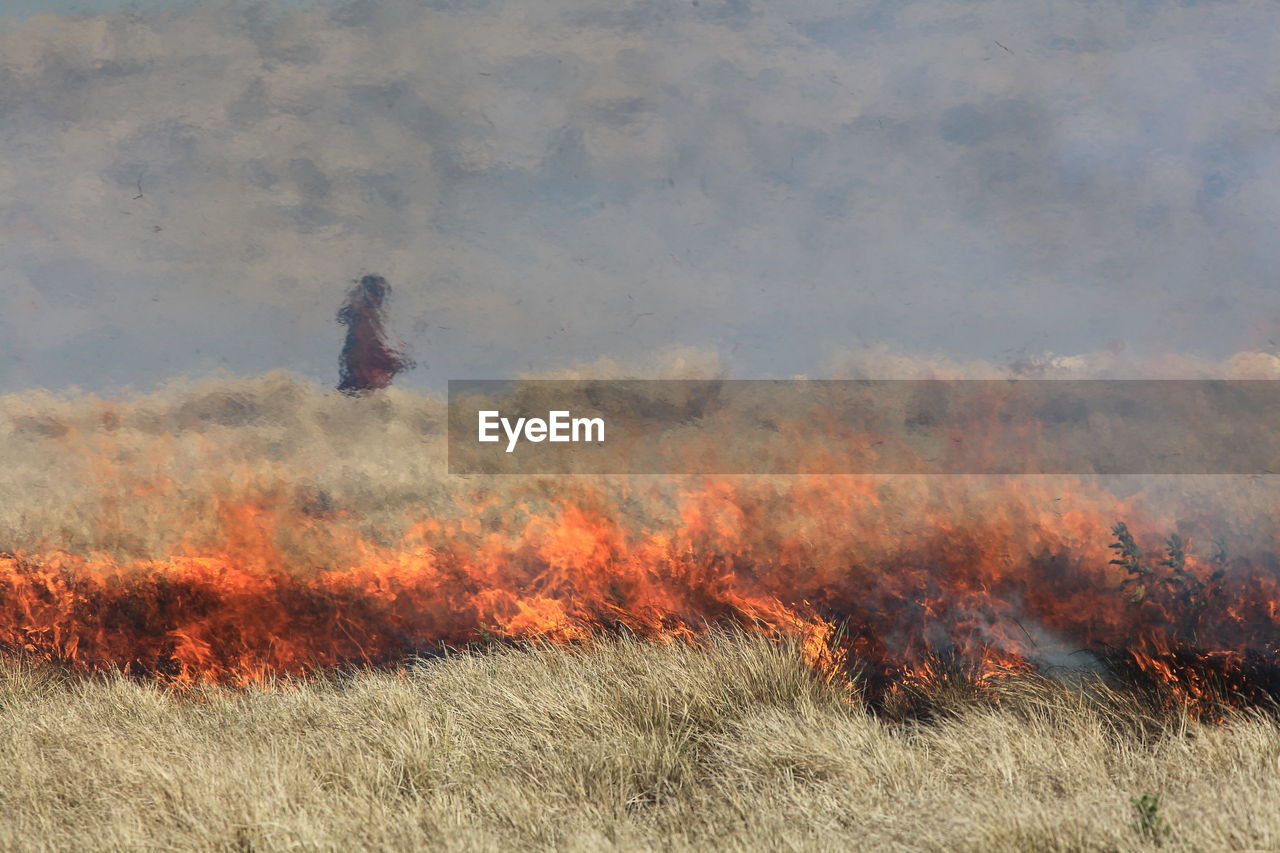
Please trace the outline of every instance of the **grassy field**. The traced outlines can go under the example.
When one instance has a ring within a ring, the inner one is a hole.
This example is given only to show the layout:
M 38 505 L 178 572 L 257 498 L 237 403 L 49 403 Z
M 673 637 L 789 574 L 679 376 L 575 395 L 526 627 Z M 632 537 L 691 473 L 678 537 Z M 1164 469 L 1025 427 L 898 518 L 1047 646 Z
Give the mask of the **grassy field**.
M 1231 601 L 1257 609 L 1274 575 L 1276 478 L 1158 478 L 1101 486 L 1061 479 L 850 478 L 716 482 L 452 478 L 444 471 L 441 400 L 396 390 L 356 400 L 277 374 L 212 380 L 113 399 L 32 391 L 0 399 L 0 570 L 0 742 L 0 850 L 600 850 L 1280 850 L 1280 727 L 1273 716 L 1237 714 L 1224 722 L 1198 722 L 1133 694 L 1018 675 L 984 690 L 944 685 L 869 710 L 853 685 L 823 682 L 790 641 L 728 633 L 702 645 L 623 638 L 554 645 L 528 638 L 581 639 L 602 626 L 683 626 L 686 636 L 729 615 L 795 637 L 809 599 L 892 636 L 947 629 L 963 640 L 1011 625 L 1053 665 L 1078 663 L 1077 615 L 1145 621 L 1107 546 L 1115 519 L 1139 519 L 1157 560 L 1161 536 L 1185 519 L 1225 538 L 1258 582 Z M 386 651 L 497 642 L 403 668 L 233 686 L 163 687 L 175 667 L 142 667 L 160 680 L 87 674 L 151 652 L 172 664 L 181 638 L 191 671 L 224 680 L 308 662 L 338 634 L 362 652 L 379 636 Z M 240 654 L 222 670 L 199 663 L 222 643 Z M 945 579 L 928 608 L 912 597 Z M 299 639 L 295 657 L 276 653 Z
M 847 689 L 820 682 L 787 644 L 726 634 L 701 647 L 616 639 L 579 647 L 506 648 L 424 662 L 399 673 L 360 673 L 302 684 L 281 683 L 239 691 L 219 687 L 180 692 L 117 678 L 73 678 L 49 668 L 9 663 L 0 682 L 0 849 L 283 850 L 287 849 L 830 850 L 1270 850 L 1280 845 L 1280 727 L 1258 716 L 1213 726 L 1144 713 L 1141 703 L 1107 691 L 1088 693 L 1035 678 L 1011 682 L 987 698 L 935 695 L 927 700 L 933 719 L 890 720 L 872 715 Z

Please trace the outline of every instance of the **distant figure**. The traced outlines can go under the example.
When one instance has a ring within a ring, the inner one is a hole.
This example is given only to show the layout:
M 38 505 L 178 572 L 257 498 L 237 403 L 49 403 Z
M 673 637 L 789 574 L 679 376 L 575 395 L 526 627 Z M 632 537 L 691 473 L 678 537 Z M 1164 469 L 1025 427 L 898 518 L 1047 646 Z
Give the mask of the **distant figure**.
M 340 358 L 340 382 L 337 389 L 350 395 L 387 387 L 395 375 L 414 366 L 412 361 L 387 343 L 383 326 L 383 305 L 392 288 L 382 276 L 366 274 L 349 293 L 345 304 L 337 314 L 337 322 L 349 327 Z

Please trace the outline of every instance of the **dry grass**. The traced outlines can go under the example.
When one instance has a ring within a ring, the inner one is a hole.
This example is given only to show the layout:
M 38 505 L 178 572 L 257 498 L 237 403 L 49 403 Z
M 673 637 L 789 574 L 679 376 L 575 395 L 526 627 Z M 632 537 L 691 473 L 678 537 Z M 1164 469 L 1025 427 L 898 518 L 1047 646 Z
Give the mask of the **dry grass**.
M 445 406 L 443 399 L 393 388 L 358 400 L 325 389 L 282 371 L 261 376 L 179 381 L 157 391 L 104 398 L 84 393 L 31 390 L 0 397 L 0 550 L 58 549 L 102 552 L 125 558 L 166 556 L 181 548 L 217 545 L 223 535 L 216 512 L 220 499 L 259 494 L 285 508 L 320 517 L 332 509 L 370 541 L 394 542 L 414 523 L 488 501 L 545 507 L 547 491 L 597 490 L 632 513 L 661 511 L 660 500 L 626 501 L 630 493 L 678 493 L 688 478 L 643 478 L 640 485 L 627 478 L 451 477 L 446 471 Z M 1130 499 L 1156 517 L 1195 518 L 1214 508 L 1213 536 L 1228 537 L 1237 550 L 1255 547 L 1270 552 L 1275 543 L 1274 508 L 1280 498 L 1280 477 L 1115 477 L 1103 483 L 1107 500 Z M 919 507 L 941 504 L 957 517 L 980 517 L 992 511 L 991 498 L 1006 499 L 986 478 L 908 476 L 855 478 L 874 483 L 883 510 L 875 523 L 914 537 Z M 1082 494 L 1096 484 L 1088 478 L 1043 476 L 1030 479 L 1053 500 L 1065 489 Z M 744 436 L 761 426 L 753 414 L 741 428 Z M 1134 521 L 1134 509 L 1119 510 L 1106 523 L 1121 517 Z M 778 490 L 788 489 L 790 478 L 782 477 Z
M 235 691 L 216 687 L 184 692 L 123 679 L 71 677 L 53 668 L 0 661 L 0 850 L 727 849 L 1088 850 L 1262 850 L 1280 847 L 1280 727 L 1263 716 L 1212 725 L 1152 715 L 1131 698 L 1028 678 L 1002 687 L 998 703 L 960 690 L 912 697 L 903 720 L 874 716 L 841 689 L 816 680 L 793 649 L 758 638 L 721 637 L 701 649 L 617 639 L 581 648 L 503 648 L 427 662 L 402 674 L 365 673 Z M 441 401 L 396 391 L 356 401 L 278 374 L 254 379 L 220 379 L 121 400 L 32 392 L 0 398 L 0 551 L 47 548 L 156 556 L 219 541 L 218 498 L 258 492 L 277 496 L 282 518 L 322 530 L 340 521 L 376 542 L 393 541 L 407 525 L 489 498 L 497 506 L 539 499 L 538 484 L 451 479 L 444 473 Z M 933 503 L 958 516 L 983 517 L 985 491 L 909 478 L 877 486 L 876 529 L 901 523 L 914 536 L 912 508 Z M 1210 485 L 1236 540 L 1274 545 L 1274 482 Z M 1145 501 L 1204 505 L 1187 480 L 1143 485 Z M 299 554 L 299 572 L 312 565 L 306 541 L 281 550 Z M 1159 796 L 1144 825 L 1134 798 Z M 657 512 L 623 494 L 616 502 L 632 513 Z M 851 533 L 848 547 L 870 547 Z
M 1137 705 L 1107 692 L 1093 696 L 1036 679 L 1008 686 L 998 702 L 952 702 L 929 724 L 878 720 L 838 687 L 819 682 L 786 644 L 724 635 L 702 648 L 614 639 L 585 648 L 501 649 L 422 663 L 401 674 L 369 673 L 238 691 L 216 688 L 181 693 L 117 678 L 75 679 L 47 669 L 9 663 L 0 684 L 0 758 L 0 849 L 63 849 L 461 849 L 678 849 L 1129 850 L 1133 849 L 1258 850 L 1280 848 L 1280 727 L 1260 717 L 1217 726 L 1147 718 Z M 1143 832 L 1133 797 L 1159 795 L 1154 832 Z

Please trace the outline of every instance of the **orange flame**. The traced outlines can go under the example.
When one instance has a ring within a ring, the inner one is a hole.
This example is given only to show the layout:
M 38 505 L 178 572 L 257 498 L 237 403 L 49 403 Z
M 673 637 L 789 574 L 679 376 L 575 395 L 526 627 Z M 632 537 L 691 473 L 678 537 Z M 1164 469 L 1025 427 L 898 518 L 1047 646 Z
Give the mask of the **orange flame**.
M 618 628 L 656 639 L 694 639 L 711 626 L 728 622 L 798 639 L 805 658 L 828 680 L 842 675 L 855 662 L 883 684 L 930 682 L 939 653 L 965 661 L 975 684 L 1029 670 L 1032 662 L 1080 650 L 1126 650 L 1136 671 L 1174 686 L 1193 703 L 1209 694 L 1203 675 L 1190 674 L 1171 599 L 1132 600 L 1122 589 L 1124 570 L 1112 563 L 1106 531 L 1117 513 L 1136 514 L 1135 508 L 1095 487 L 1035 479 L 957 480 L 944 490 L 917 478 L 796 477 L 689 480 L 675 495 L 656 487 L 585 485 L 573 480 L 534 481 L 523 499 L 499 501 L 478 493 L 456 512 L 422 520 L 395 543 L 358 536 L 354 523 L 335 512 L 317 518 L 301 512 L 277 490 L 222 502 L 216 548 L 189 542 L 163 560 L 49 551 L 0 555 L 0 645 L 81 669 L 113 667 L 179 684 L 213 681 L 240 684 L 342 664 L 386 665 L 448 646 L 538 636 L 569 643 Z M 1280 596 L 1274 565 L 1238 563 L 1225 580 L 1221 608 L 1198 615 L 1197 643 L 1221 681 L 1243 690 L 1234 672 L 1247 653 L 1275 654 Z M 1211 566 L 1191 555 L 1184 570 L 1208 578 Z

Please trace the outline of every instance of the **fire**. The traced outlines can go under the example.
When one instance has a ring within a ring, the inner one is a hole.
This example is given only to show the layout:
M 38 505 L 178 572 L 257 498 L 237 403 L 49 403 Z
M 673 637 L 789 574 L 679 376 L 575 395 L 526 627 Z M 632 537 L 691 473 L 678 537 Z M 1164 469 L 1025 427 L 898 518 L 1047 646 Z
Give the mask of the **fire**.
M 812 476 L 787 478 L 688 478 L 680 481 L 534 480 L 500 498 L 483 486 L 458 495 L 458 505 L 412 524 L 395 540 L 365 534 L 351 515 L 304 508 L 285 489 L 255 488 L 219 499 L 216 542 L 189 540 L 160 558 L 48 549 L 0 555 L 0 646 L 83 670 L 113 668 L 179 685 L 213 682 L 243 684 L 340 665 L 388 666 L 449 647 L 536 637 L 570 643 L 621 629 L 656 640 L 694 641 L 710 627 L 727 623 L 797 639 L 807 660 L 828 680 L 859 671 L 872 694 L 938 681 L 943 667 L 979 685 L 1064 661 L 1101 661 L 1169 689 L 1192 707 L 1234 696 L 1251 705 L 1279 695 L 1280 581 L 1273 561 L 1204 554 L 1180 539 L 1178 556 L 1158 563 L 1160 519 L 1144 518 L 1140 508 L 1093 485 L 1046 478 L 885 478 Z M 1135 564 L 1118 558 L 1112 525 L 1118 516 L 1133 519 Z M 1126 581 L 1152 565 L 1141 596 Z M 161 500 L 172 491 L 160 483 L 147 493 Z

